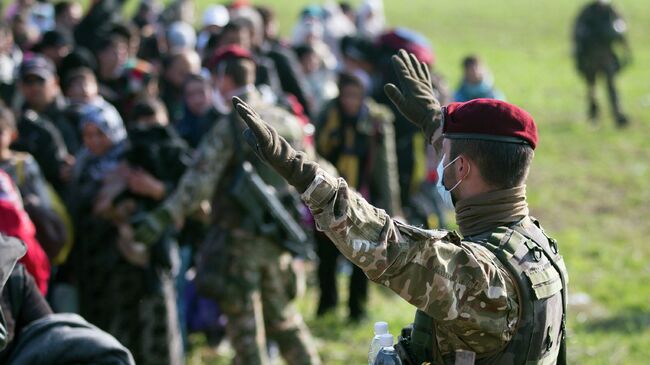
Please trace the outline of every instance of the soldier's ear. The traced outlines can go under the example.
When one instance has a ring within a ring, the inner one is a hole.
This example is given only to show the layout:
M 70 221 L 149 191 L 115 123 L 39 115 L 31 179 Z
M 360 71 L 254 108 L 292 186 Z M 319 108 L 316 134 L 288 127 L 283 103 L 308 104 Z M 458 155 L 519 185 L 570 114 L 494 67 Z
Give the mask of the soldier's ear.
M 469 174 L 472 170 L 476 170 L 476 166 L 471 165 L 476 165 L 474 161 L 470 159 L 466 154 L 460 154 L 457 163 L 455 167 L 456 169 L 456 176 L 460 178 L 467 178 Z

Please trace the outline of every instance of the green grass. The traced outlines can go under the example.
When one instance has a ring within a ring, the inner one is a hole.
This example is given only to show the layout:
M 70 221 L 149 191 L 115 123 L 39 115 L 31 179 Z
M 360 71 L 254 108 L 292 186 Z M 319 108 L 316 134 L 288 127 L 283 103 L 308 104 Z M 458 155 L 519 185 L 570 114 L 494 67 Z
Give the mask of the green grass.
M 429 0 L 407 1 L 386 0 L 386 10 L 390 24 L 410 27 L 427 34 L 436 51 L 438 68 L 454 87 L 460 75 L 460 59 L 471 52 L 484 58 L 509 100 L 531 112 L 539 126 L 540 140 L 528 186 L 531 211 L 559 241 L 570 271 L 570 293 L 587 293 L 591 299 L 589 305 L 572 305 L 569 317 L 569 360 L 576 364 L 622 364 L 647 363 L 650 355 L 650 246 L 646 241 L 650 235 L 650 150 L 648 146 L 650 134 L 650 16 L 646 0 L 620 0 L 615 2 L 628 20 L 634 62 L 618 79 L 622 103 L 632 123 L 626 131 L 614 128 L 602 86 L 599 92 L 603 117 L 598 128 L 587 123 L 584 85 L 575 73 L 571 57 L 570 33 L 574 16 L 583 2 L 561 0 L 433 1 Z M 311 289 L 299 305 L 317 340 L 325 364 L 362 363 L 365 358 L 374 320 L 387 320 L 393 333 L 412 320 L 413 309 L 401 299 L 378 287 L 371 291 L 369 320 L 355 327 L 345 323 L 343 309 L 339 315 L 320 320 L 313 319 L 315 292 Z M 304 1 L 257 1 L 271 5 L 277 10 L 284 34 L 288 34 Z M 225 359 L 217 360 L 204 348 L 193 353 L 191 363 L 227 364 Z M 209 2 L 198 0 L 200 6 Z

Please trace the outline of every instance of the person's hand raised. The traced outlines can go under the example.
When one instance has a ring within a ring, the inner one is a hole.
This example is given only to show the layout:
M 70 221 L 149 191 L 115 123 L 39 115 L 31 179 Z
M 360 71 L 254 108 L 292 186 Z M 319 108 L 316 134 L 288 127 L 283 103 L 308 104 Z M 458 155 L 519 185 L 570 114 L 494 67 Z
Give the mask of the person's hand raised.
M 390 82 L 383 87 L 386 94 L 399 111 L 410 121 L 422 129 L 428 139 L 434 134 L 435 129 L 439 127 L 442 115 L 440 104 L 434 95 L 431 83 L 431 79 L 428 67 L 425 63 L 419 61 L 414 54 L 409 54 L 404 50 L 400 50 L 397 54 L 392 56 L 391 61 L 397 75 L 400 88 Z
M 253 149 L 260 159 L 267 163 L 300 192 L 304 192 L 314 179 L 318 166 L 315 162 L 307 160 L 305 154 L 296 150 L 283 138 L 278 133 L 275 129 L 262 120 L 259 114 L 238 97 L 234 97 L 232 101 L 235 109 L 243 121 L 247 124 L 248 128 L 244 132 L 244 137 L 246 141 Z

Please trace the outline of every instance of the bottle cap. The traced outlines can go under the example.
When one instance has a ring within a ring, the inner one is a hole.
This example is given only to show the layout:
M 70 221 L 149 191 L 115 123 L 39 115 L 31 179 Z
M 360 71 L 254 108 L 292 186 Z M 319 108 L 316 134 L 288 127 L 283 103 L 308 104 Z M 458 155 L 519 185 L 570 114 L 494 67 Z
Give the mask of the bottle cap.
M 374 324 L 374 331 L 375 335 L 380 335 L 388 333 L 388 326 L 387 322 L 379 321 Z
M 379 343 L 382 348 L 384 347 L 388 347 L 393 346 L 393 335 L 391 334 L 383 334 L 379 336 Z

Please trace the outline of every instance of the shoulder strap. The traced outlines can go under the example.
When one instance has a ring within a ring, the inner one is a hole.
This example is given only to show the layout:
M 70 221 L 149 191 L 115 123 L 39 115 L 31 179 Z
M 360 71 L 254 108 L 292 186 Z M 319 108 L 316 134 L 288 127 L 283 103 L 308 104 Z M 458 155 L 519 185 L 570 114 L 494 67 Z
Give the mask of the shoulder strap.
M 548 236 L 537 220 L 535 218 L 525 217 L 523 224 L 533 224 L 543 235 L 549 242 L 549 247 L 555 252 L 551 252 L 542 245 L 539 245 L 542 249 L 547 258 L 560 275 L 562 286 L 562 299 L 563 311 L 561 327 L 562 325 L 562 334 L 557 363 L 559 365 L 566 365 L 566 324 L 567 302 L 567 287 L 568 279 L 566 276 L 566 270 L 564 267 L 560 267 L 560 263 L 555 259 L 558 255 L 558 249 L 556 240 Z

